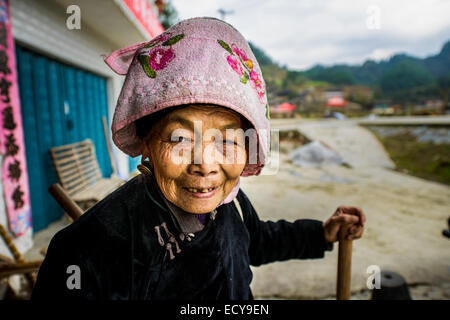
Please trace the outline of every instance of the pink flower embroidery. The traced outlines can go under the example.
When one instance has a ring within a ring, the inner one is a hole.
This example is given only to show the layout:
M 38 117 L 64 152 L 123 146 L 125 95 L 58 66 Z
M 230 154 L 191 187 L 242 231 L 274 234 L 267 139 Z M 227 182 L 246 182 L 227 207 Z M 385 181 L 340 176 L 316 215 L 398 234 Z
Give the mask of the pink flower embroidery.
M 240 80 L 243 84 L 247 84 L 249 79 L 258 96 L 258 98 L 261 104 L 265 104 L 265 90 L 263 82 L 260 74 L 256 72 L 253 68 L 253 62 L 249 59 L 244 51 L 240 49 L 233 43 L 230 47 L 227 43 L 222 40 L 216 40 L 229 54 L 227 57 L 227 61 L 234 71 L 240 76 Z
M 138 56 L 138 60 L 147 76 L 154 79 L 157 75 L 156 71 L 164 69 L 175 57 L 175 53 L 172 48 L 177 42 L 184 38 L 184 34 L 180 34 L 172 37 L 168 34 L 162 34 L 141 48 L 145 50 L 141 50 Z
M 236 57 L 232 55 L 228 55 L 230 56 L 227 56 L 227 61 L 230 66 L 231 66 L 233 70 L 241 76 L 243 75 L 243 71 L 242 67 L 240 63 Z
M 249 70 L 249 71 L 253 69 L 253 64 L 252 60 L 248 59 L 248 58 L 244 51 L 240 49 L 234 44 L 233 43 L 231 47 L 233 51 L 240 59 L 241 59 L 243 64 L 245 64 L 244 67 Z
M 253 87 L 253 88 L 258 89 L 262 89 L 262 82 L 259 74 L 253 70 L 249 73 L 249 78 L 252 83 Z
M 175 55 L 171 47 L 167 49 L 161 48 L 162 47 L 157 47 L 150 51 L 149 56 L 149 63 L 152 68 L 156 71 L 159 70 L 164 69 L 167 65 L 175 56 Z
M 265 94 L 264 96 L 264 91 L 261 87 L 261 89 L 257 89 L 257 91 L 256 89 L 260 103 L 264 104 L 265 103 L 264 98 Z
M 252 87 L 255 88 L 258 95 L 259 101 L 262 103 L 264 103 L 264 90 L 263 83 L 259 74 L 252 70 L 249 74 L 249 78 L 252 84 Z
M 234 53 L 238 56 L 245 62 L 248 60 L 246 55 L 244 51 L 239 49 L 235 44 L 232 44 L 231 47 Z

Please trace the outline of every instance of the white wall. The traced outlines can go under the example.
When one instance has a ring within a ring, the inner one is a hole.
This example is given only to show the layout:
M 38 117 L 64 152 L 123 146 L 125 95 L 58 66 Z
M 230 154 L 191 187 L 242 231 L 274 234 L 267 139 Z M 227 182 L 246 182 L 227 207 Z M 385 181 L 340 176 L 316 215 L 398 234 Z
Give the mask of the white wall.
M 102 54 L 108 54 L 120 47 L 102 36 L 102 30 L 94 30 L 83 24 L 83 17 L 81 21 L 81 30 L 69 30 L 66 26 L 66 20 L 68 16 L 64 7 L 50 0 L 11 0 L 10 9 L 12 21 L 13 35 L 15 41 L 37 52 L 75 66 L 91 71 L 107 78 L 109 124 L 110 128 L 117 99 L 120 93 L 124 78 L 114 73 L 103 61 Z M 128 177 L 129 173 L 128 164 L 128 156 L 121 152 L 114 144 L 110 137 L 110 142 L 113 148 L 113 152 L 116 159 L 118 174 L 123 177 Z M 23 236 L 15 239 L 14 242 L 21 252 L 27 251 L 32 245 L 32 233 L 29 232 Z M 0 223 L 7 226 L 7 217 L 3 201 L 0 196 Z M 136 33 L 129 36 L 134 39 L 146 40 L 140 31 L 136 30 Z M 0 241 L 0 254 L 10 256 L 4 244 Z M 113 6 L 108 10 L 121 10 Z M 124 39 L 119 43 L 126 43 L 128 39 Z M 108 11 L 102 13 L 108 16 Z

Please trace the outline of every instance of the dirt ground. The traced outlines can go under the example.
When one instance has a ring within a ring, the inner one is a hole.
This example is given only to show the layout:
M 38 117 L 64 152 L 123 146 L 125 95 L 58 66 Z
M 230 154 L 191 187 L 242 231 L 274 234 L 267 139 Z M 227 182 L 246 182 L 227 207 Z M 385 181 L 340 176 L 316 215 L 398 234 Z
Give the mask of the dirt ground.
M 280 169 L 277 175 L 242 178 L 241 186 L 249 197 L 261 218 L 267 220 L 285 219 L 290 221 L 303 218 L 323 220 L 329 217 L 339 205 L 354 205 L 362 208 L 367 218 L 366 228 L 362 238 L 354 242 L 352 272 L 352 291 L 357 292 L 366 288 L 367 266 L 378 265 L 381 269 L 394 271 L 402 275 L 409 284 L 430 284 L 438 286 L 444 282 L 450 283 L 450 240 L 443 237 L 441 233 L 446 226 L 446 220 L 450 213 L 450 188 L 442 185 L 381 168 L 366 168 L 352 169 L 343 167 L 313 168 L 298 168 L 283 161 Z M 254 269 L 254 279 L 251 287 L 256 296 L 291 298 L 324 298 L 334 295 L 336 283 L 337 249 L 327 254 L 323 260 L 294 260 L 266 265 Z M 450 298 L 450 288 L 446 287 L 447 298 Z
M 381 146 L 367 130 L 358 126 L 319 124 L 310 123 L 304 132 L 315 139 L 319 138 L 334 148 L 340 155 L 354 166 L 350 167 L 339 166 L 320 168 L 300 168 L 290 164 L 287 154 L 280 154 L 280 167 L 277 174 L 243 178 L 240 183 L 262 219 L 266 220 L 311 218 L 321 220 L 327 219 L 339 205 L 354 205 L 362 208 L 367 217 L 366 228 L 362 238 L 354 242 L 352 268 L 352 299 L 368 299 L 370 293 L 366 286 L 368 275 L 365 270 L 371 265 L 377 265 L 383 270 L 394 271 L 403 276 L 410 287 L 411 296 L 415 299 L 450 299 L 450 240 L 441 235 L 450 214 L 450 187 L 400 173 L 385 167 L 391 167 L 391 163 Z M 307 298 L 324 299 L 335 297 L 337 258 L 337 246 L 335 250 L 327 253 L 323 260 L 294 260 L 274 263 L 255 268 L 252 289 L 256 297 L 303 299 Z

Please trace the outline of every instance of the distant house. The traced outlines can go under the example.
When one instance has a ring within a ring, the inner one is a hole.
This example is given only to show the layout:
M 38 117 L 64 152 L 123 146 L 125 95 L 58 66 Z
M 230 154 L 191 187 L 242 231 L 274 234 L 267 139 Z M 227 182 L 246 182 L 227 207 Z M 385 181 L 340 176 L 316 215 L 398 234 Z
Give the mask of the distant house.
M 389 115 L 394 114 L 395 110 L 394 109 L 391 105 L 391 101 L 387 100 L 378 100 L 374 102 L 374 106 L 372 110 L 373 113 L 379 115 Z
M 422 104 L 414 106 L 412 112 L 416 115 L 427 115 L 438 114 L 442 112 L 443 112 L 445 102 L 443 100 L 437 99 L 428 99 Z
M 295 106 L 287 102 L 285 102 L 273 108 L 272 107 L 270 111 L 271 117 L 276 118 L 285 118 L 294 117 L 294 112 L 296 108 Z
M 342 108 L 346 106 L 348 102 L 341 96 L 332 96 L 327 99 L 326 107 L 333 108 Z
M 444 104 L 444 101 L 440 99 L 429 99 L 425 101 L 425 108 L 435 110 L 440 110 Z
M 339 90 L 327 90 L 325 93 L 327 99 L 329 99 L 335 97 L 341 97 L 342 99 L 343 95 L 343 92 Z
M 343 95 L 347 100 L 355 102 L 362 103 L 371 104 L 374 94 L 373 90 L 369 87 L 358 85 L 351 85 L 349 86 L 345 86 L 343 90 Z
M 325 93 L 326 100 L 325 101 L 325 107 L 328 108 L 341 108 L 346 106 L 348 102 L 344 99 L 344 95 L 342 91 L 340 90 L 333 89 L 331 90 L 327 90 Z

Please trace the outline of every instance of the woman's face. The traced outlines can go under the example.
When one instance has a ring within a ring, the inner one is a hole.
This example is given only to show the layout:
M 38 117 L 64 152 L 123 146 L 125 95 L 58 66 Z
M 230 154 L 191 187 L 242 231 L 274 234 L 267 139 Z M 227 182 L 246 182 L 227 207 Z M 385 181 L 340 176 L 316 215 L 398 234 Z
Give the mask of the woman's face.
M 143 151 L 143 157 L 149 157 L 158 186 L 168 200 L 185 211 L 198 214 L 212 211 L 231 191 L 236 184 L 245 166 L 247 155 L 243 130 L 241 129 L 243 124 L 239 115 L 226 108 L 210 105 L 192 105 L 176 109 L 165 116 L 155 125 L 145 140 Z

